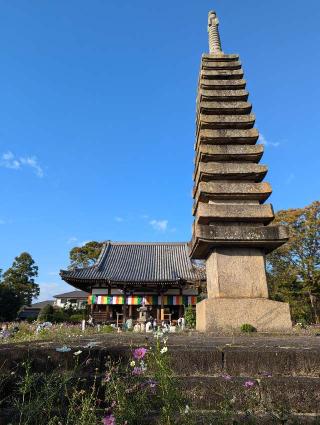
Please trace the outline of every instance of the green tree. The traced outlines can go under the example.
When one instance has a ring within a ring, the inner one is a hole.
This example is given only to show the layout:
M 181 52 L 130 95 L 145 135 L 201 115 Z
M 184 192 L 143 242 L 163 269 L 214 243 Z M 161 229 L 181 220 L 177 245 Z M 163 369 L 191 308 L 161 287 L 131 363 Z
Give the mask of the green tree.
M 103 242 L 91 241 L 80 247 L 76 247 L 72 248 L 69 254 L 70 262 L 70 268 L 79 267 L 81 268 L 86 267 L 93 265 L 98 258 L 101 252 L 103 246 Z
M 20 306 L 25 305 L 30 306 L 33 298 L 37 298 L 40 292 L 39 285 L 35 283 L 35 279 L 38 275 L 38 268 L 30 254 L 24 251 L 20 256 L 16 257 L 14 261 L 12 266 L 3 274 L 3 280 L 2 285 L 3 285 L 16 295 L 20 302 Z
M 275 222 L 289 227 L 290 237 L 289 241 L 272 253 L 268 255 L 267 260 L 268 281 L 271 298 L 286 301 L 290 303 L 292 313 L 294 318 L 298 316 L 306 318 L 312 314 L 314 320 L 318 323 L 320 322 L 320 310 L 319 306 L 320 294 L 320 202 L 316 201 L 304 208 L 298 209 L 292 209 L 279 211 L 276 215 Z

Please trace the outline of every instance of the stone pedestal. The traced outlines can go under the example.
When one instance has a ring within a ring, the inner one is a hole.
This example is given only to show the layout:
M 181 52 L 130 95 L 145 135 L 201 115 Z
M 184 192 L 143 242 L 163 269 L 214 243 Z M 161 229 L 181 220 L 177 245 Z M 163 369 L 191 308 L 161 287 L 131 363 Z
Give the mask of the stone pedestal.
M 196 305 L 197 323 L 197 330 L 203 332 L 209 332 L 235 330 L 240 330 L 241 324 L 248 323 L 254 326 L 258 331 L 265 332 L 282 332 L 289 331 L 292 327 L 290 316 L 289 305 L 285 303 L 278 302 L 262 298 L 249 299 L 243 298 L 207 298 Z

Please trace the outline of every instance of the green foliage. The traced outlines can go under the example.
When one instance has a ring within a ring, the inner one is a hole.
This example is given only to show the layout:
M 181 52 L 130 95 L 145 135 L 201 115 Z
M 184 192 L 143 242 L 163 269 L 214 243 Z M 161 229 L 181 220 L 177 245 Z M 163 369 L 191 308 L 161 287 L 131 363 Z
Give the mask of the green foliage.
M 241 332 L 248 333 L 252 333 L 257 331 L 257 330 L 253 325 L 245 323 L 246 324 L 242 324 L 240 328 Z
M 98 258 L 101 252 L 103 246 L 102 242 L 91 241 L 80 247 L 76 247 L 72 248 L 69 254 L 70 262 L 70 268 L 79 267 L 81 268 L 90 266 L 94 264 Z
M 267 260 L 268 282 L 270 297 L 275 300 L 289 302 L 293 319 L 296 321 L 303 319 L 310 323 L 313 320 L 320 323 L 320 206 L 320 202 L 317 201 L 304 208 L 279 211 L 274 222 L 288 226 L 290 233 L 290 238 L 287 243 L 268 255 Z
M 190 304 L 185 310 L 185 316 L 184 314 L 186 325 L 187 327 L 191 328 L 195 328 L 196 324 L 196 313 L 192 306 Z
M 0 282 L 0 321 L 11 321 L 16 319 L 18 312 L 22 305 L 21 303 L 21 299 L 14 289 L 7 286 Z
M 51 305 L 49 304 L 45 306 L 44 306 L 41 310 L 38 317 L 38 321 L 43 322 L 45 322 L 60 323 L 68 320 L 68 315 L 60 308 L 55 308 Z
M 73 323 L 79 323 L 83 320 L 85 319 L 85 315 L 80 313 L 76 314 L 74 314 L 70 316 L 68 320 Z
M 3 280 L 2 284 L 11 290 L 18 297 L 20 302 L 20 306 L 25 305 L 30 306 L 33 298 L 37 298 L 40 292 L 39 285 L 35 283 L 35 279 L 38 275 L 38 268 L 35 263 L 30 254 L 24 251 L 20 256 L 16 257 L 11 268 L 8 269 L 3 275 Z

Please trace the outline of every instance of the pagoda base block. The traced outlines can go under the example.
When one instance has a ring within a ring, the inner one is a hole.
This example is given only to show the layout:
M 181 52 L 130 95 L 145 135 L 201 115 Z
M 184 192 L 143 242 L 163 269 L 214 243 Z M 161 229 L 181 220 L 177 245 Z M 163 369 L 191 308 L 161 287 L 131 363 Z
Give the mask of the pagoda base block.
M 241 325 L 247 323 L 252 325 L 260 332 L 289 332 L 292 328 L 292 324 L 290 315 L 289 304 L 262 298 L 208 298 L 198 303 L 196 307 L 197 319 L 197 330 L 201 332 L 210 332 L 240 330 Z

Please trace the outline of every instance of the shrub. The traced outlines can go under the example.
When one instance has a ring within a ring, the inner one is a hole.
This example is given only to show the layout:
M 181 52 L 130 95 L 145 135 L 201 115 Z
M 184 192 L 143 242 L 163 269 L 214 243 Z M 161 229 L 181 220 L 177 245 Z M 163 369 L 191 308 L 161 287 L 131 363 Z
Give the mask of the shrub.
M 196 314 L 192 306 L 190 305 L 186 308 L 185 313 L 185 321 L 187 326 L 191 328 L 195 328 L 196 324 Z
M 42 308 L 39 314 L 38 319 L 41 322 L 53 322 L 53 318 L 55 311 L 52 305 L 48 304 Z
M 73 323 L 79 323 L 83 320 L 85 319 L 84 315 L 80 313 L 76 314 L 74 314 L 69 317 L 68 321 L 72 322 Z
M 257 330 L 253 325 L 249 324 L 245 323 L 247 324 L 242 324 L 240 328 L 241 332 L 248 333 L 252 333 L 257 331 Z

